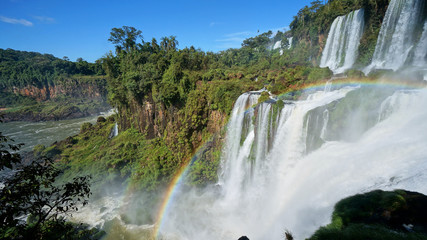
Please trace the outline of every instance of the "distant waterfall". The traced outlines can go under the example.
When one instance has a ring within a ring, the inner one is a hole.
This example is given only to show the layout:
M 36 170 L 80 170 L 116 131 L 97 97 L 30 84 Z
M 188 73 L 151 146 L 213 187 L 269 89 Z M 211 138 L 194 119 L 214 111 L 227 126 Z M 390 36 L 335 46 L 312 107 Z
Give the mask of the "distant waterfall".
M 409 54 L 416 44 L 416 40 L 414 35 L 417 27 L 421 24 L 421 16 L 424 0 L 391 0 L 386 13 L 378 38 L 376 47 L 371 65 L 366 68 L 364 72 L 368 72 L 374 69 L 388 69 L 397 70 L 405 64 L 408 58 Z M 423 47 L 424 53 L 427 46 L 427 42 L 426 40 Z
M 281 48 L 281 41 L 282 43 L 281 39 L 280 41 L 275 42 L 273 48 L 273 50 Z
M 333 72 L 340 73 L 352 67 L 356 60 L 361 37 L 363 33 L 364 23 L 364 9 L 351 12 L 347 15 L 337 17 L 334 21 L 329 32 L 326 45 L 323 51 L 320 66 L 323 67 L 329 67 Z
M 115 123 L 113 137 L 114 135 L 114 137 L 118 135 L 118 125 L 119 124 Z
M 291 49 L 293 44 L 293 37 L 289 37 L 291 38 L 288 38 L 288 49 Z

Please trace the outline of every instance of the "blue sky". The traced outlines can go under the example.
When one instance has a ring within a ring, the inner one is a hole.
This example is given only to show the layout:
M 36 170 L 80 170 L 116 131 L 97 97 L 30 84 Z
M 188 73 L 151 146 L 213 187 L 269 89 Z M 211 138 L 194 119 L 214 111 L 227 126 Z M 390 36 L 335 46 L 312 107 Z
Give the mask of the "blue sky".
M 142 31 L 145 40 L 149 41 L 154 37 L 159 39 L 164 36 L 176 35 L 179 43 L 179 48 L 194 46 L 203 50 L 215 52 L 233 47 L 240 47 L 241 42 L 245 39 L 257 35 L 258 29 L 261 33 L 269 30 L 282 29 L 288 26 L 299 9 L 309 4 L 312 0 L 252 1 L 210 0 L 152 1 L 145 1 L 123 0 L 119 1 L 83 0 L 66 1 L 62 0 L 0 0 L 0 48 L 10 48 L 18 50 L 33 51 L 52 54 L 61 58 L 65 55 L 73 61 L 80 57 L 90 62 L 94 61 L 113 49 L 113 45 L 107 40 L 113 27 L 132 26 Z

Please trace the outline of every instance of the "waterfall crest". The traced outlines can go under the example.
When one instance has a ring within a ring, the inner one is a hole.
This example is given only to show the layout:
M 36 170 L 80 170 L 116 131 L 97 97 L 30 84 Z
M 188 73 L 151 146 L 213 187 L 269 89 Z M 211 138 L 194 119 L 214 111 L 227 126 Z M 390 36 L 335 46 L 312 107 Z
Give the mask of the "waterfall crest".
M 329 32 L 326 45 L 323 51 L 321 60 L 320 67 L 328 67 L 336 73 L 340 73 L 352 67 L 356 60 L 361 37 L 363 33 L 364 23 L 364 9 L 351 12 L 347 15 L 337 17 L 334 21 Z

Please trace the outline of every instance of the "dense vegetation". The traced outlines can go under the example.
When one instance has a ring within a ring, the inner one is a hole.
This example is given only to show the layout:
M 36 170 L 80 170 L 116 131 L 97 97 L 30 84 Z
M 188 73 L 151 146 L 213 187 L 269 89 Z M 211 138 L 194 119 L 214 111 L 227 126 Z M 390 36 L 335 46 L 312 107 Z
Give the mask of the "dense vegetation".
M 31 52 L 17 51 L 10 49 L 4 50 L 0 48 L 0 108 L 6 108 L 4 112 L 6 121 L 17 120 L 37 121 L 81 117 L 96 113 L 109 107 L 106 101 L 106 82 L 101 63 L 89 63 L 79 58 L 76 63 L 69 61 L 66 57 L 60 59 L 48 54 L 43 54 Z
M 274 94 L 295 90 L 309 83 L 329 78 L 332 74 L 330 70 L 315 67 L 326 40 L 325 36 L 334 18 L 364 6 L 368 23 L 372 29 L 367 31 L 368 36 L 376 39 L 388 0 L 330 1 L 325 5 L 320 1 L 314 1 L 298 13 L 291 25 L 290 31 L 273 34 L 271 31 L 245 40 L 240 49 L 229 49 L 218 53 L 204 52 L 193 47 L 178 49 L 179 44 L 176 36 L 162 37 L 159 42 L 155 37 L 149 41 L 144 40 L 141 31 L 132 27 L 113 28 L 109 40 L 116 46 L 115 53 L 111 52 L 101 60 L 107 76 L 110 103 L 119 110 L 116 118 L 121 134 L 115 139 L 107 139 L 113 124 L 99 123 L 73 141 L 68 147 L 81 149 L 79 151 L 67 150 L 60 146 L 56 146 L 57 152 L 64 162 L 78 167 L 72 169 L 70 175 L 81 169 L 96 169 L 114 178 L 126 179 L 130 178 L 135 187 L 145 189 L 157 189 L 158 185 L 166 184 L 181 167 L 187 164 L 195 154 L 200 161 L 194 161 L 189 178 L 193 184 L 200 185 L 215 181 L 225 124 L 230 114 L 234 102 L 241 93 L 265 87 Z M 282 49 L 271 50 L 272 43 L 282 40 Z M 90 152 L 92 146 L 102 149 L 97 156 Z M 290 49 L 289 37 L 295 39 Z M 375 42 L 369 41 L 369 47 L 375 46 Z M 197 155 L 198 150 L 204 153 Z
M 80 174 L 92 174 L 94 183 L 101 184 L 120 181 L 134 189 L 153 191 L 167 184 L 178 171 L 190 162 L 189 184 L 200 186 L 216 181 L 225 127 L 235 100 L 244 92 L 265 87 L 274 94 L 298 90 L 307 84 L 328 79 L 333 74 L 330 70 L 317 67 L 330 25 L 336 16 L 343 15 L 361 7 L 365 8 L 366 28 L 359 50 L 358 64 L 366 64 L 372 56 L 383 16 L 389 0 L 331 0 L 325 5 L 320 1 L 314 1 L 298 13 L 287 32 L 267 32 L 245 40 L 240 49 L 229 49 L 218 53 L 204 52 L 193 47 L 178 49 L 179 44 L 175 36 L 164 37 L 159 40 L 144 41 L 141 30 L 130 27 L 113 28 L 109 40 L 116 46 L 115 53 L 111 52 L 92 65 L 80 59 L 75 63 L 48 55 L 0 50 L 0 87 L 7 89 L 14 87 L 65 85 L 75 86 L 85 81 L 98 84 L 108 89 L 108 99 L 111 105 L 117 108 L 118 114 L 107 119 L 99 118 L 96 125 L 84 124 L 79 134 L 49 147 L 37 146 L 34 152 L 35 156 L 47 156 L 57 160 L 57 166 L 65 172 L 59 177 L 65 182 Z M 13 95 L 10 91 L 4 91 L 2 96 L 5 106 L 26 104 L 35 100 L 27 97 Z M 66 111 L 57 104 L 36 109 L 40 112 L 53 113 L 58 110 L 63 116 Z M 116 122 L 119 126 L 120 134 L 114 138 L 111 133 Z M 271 50 L 271 45 L 282 40 L 282 49 Z M 349 71 L 354 75 L 363 76 L 359 71 Z M 297 98 L 299 93 L 291 93 L 289 98 Z M 261 99 L 269 99 L 265 93 Z M 107 81 L 103 81 L 105 72 Z M 292 45 L 289 40 L 294 37 Z
M 119 109 L 115 120 L 119 123 L 120 135 L 112 139 L 107 138 L 113 125 L 111 121 L 99 122 L 94 126 L 86 126 L 87 130 L 67 141 L 72 143 L 54 146 L 54 152 L 61 154 L 63 162 L 73 167 L 67 170 L 72 175 L 82 169 L 96 169 L 98 174 L 104 173 L 111 177 L 106 179 L 130 179 L 134 186 L 146 190 L 153 190 L 168 182 L 174 174 L 196 154 L 198 158 L 193 164 L 190 178 L 192 184 L 201 185 L 216 181 L 222 142 L 224 133 L 223 129 L 232 109 L 233 103 L 241 93 L 251 90 L 258 90 L 265 86 L 275 93 L 298 87 L 306 83 L 329 78 L 331 74 L 330 70 L 311 67 L 307 64 L 291 68 L 284 68 L 277 63 L 271 64 L 273 56 L 280 58 L 279 52 L 271 52 L 265 48 L 260 50 L 268 40 L 255 40 L 270 35 L 266 34 L 245 41 L 242 48 L 234 51 L 244 53 L 251 52 L 256 56 L 253 62 L 228 63 L 230 50 L 219 54 L 205 53 L 192 47 L 178 50 L 176 40 L 173 36 L 163 38 L 159 44 L 156 39 L 146 42 L 137 43 L 137 39 L 141 39 L 140 31 L 129 26 L 112 30 L 110 41 L 116 44 L 116 54 L 111 53 L 102 60 L 108 76 L 109 99 L 111 104 Z M 196 153 L 202 145 L 201 155 Z M 92 148 L 99 148 L 98 152 L 93 152 Z
M 388 192 L 377 190 L 368 193 L 356 195 L 342 200 L 335 205 L 335 209 L 332 216 L 332 223 L 316 231 L 310 240 L 335 239 L 349 240 L 364 239 L 378 240 L 387 239 L 427 239 L 427 210 L 425 207 L 427 203 L 427 196 L 417 193 L 400 190 Z
M 20 88 L 30 85 L 40 87 L 51 85 L 56 85 L 71 76 L 76 75 L 103 75 L 104 72 L 100 63 L 89 63 L 81 58 L 80 58 L 75 62 L 70 61 L 67 57 L 60 59 L 48 54 L 42 54 L 34 52 L 17 51 L 10 49 L 0 49 L 0 89 L 16 87 Z
M 3 170 L 0 180 L 2 184 L 0 191 L 0 239 L 99 239 L 104 233 L 95 229 L 87 230 L 87 226 L 80 226 L 65 221 L 65 217 L 88 203 L 88 198 L 90 194 L 89 176 L 74 177 L 70 182 L 59 183 L 56 178 L 61 174 L 61 170 L 54 165 L 50 159 L 44 158 L 25 164 L 19 154 L 12 152 L 20 149 L 20 144 L 13 144 L 13 140 L 5 136 L 0 132 L 0 170 Z M 10 171 L 14 171 L 13 175 Z

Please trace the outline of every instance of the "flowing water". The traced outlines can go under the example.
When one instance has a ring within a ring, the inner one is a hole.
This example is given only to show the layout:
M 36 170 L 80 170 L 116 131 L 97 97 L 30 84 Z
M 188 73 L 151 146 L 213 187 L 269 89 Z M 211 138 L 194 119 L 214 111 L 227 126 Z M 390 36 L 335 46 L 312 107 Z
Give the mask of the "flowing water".
M 289 37 L 291 38 L 288 38 L 288 45 L 289 43 L 288 48 L 289 49 L 291 49 L 293 45 L 293 37 Z
M 228 127 L 218 184 L 203 190 L 177 190 L 177 194 L 164 217 L 160 230 L 161 236 L 167 239 L 237 239 L 244 234 L 251 239 L 283 239 L 285 229 L 290 230 L 297 239 L 303 239 L 310 236 L 317 228 L 328 223 L 335 203 L 344 197 L 376 189 L 388 190 L 402 188 L 427 194 L 427 136 L 419 133 L 427 132 L 427 89 L 409 90 L 402 88 L 379 86 L 331 86 L 329 82 L 323 91 L 310 92 L 306 94 L 305 100 L 291 101 L 277 99 L 265 102 L 254 108 L 248 108 L 259 98 L 259 93 L 247 93 L 240 96 L 235 105 Z
M 425 53 L 425 49 L 427 49 L 427 41 L 422 39 L 418 40 L 416 36 L 418 26 L 422 26 L 422 11 L 425 1 L 423 0 L 391 0 L 386 13 L 378 38 L 376 47 L 371 65 L 364 70 L 366 74 L 373 69 L 388 69 L 397 70 L 406 64 L 413 48 L 417 45 L 417 41 L 419 41 L 418 46 L 421 52 L 416 51 L 416 54 Z
M 278 41 L 274 43 L 273 50 L 281 48 L 281 42 L 283 41 Z
M 354 11 L 344 16 L 340 16 L 335 19 L 330 29 L 325 48 L 323 50 L 320 67 L 329 67 L 335 73 L 341 73 L 352 67 L 356 60 L 361 37 L 363 32 L 364 22 L 364 9 L 359 9 L 361 10 Z
M 415 52 L 414 65 L 417 66 L 423 67 L 427 67 L 427 21 L 425 21 L 424 25 L 423 32 L 420 39 Z
M 361 85 L 335 86 L 329 80 L 323 90 L 306 92 L 300 101 L 291 101 L 278 97 L 255 106 L 261 92 L 247 92 L 237 99 L 228 124 L 217 184 L 201 189 L 177 188 L 173 199 L 159 224 L 161 237 L 165 239 L 237 239 L 244 234 L 251 239 L 283 239 L 285 230 L 291 231 L 296 239 L 305 239 L 321 226 L 329 223 L 334 204 L 344 197 L 377 189 L 390 190 L 400 188 L 427 194 L 427 135 L 423 134 L 427 132 L 427 90 L 398 87 Z M 381 68 L 398 69 L 411 59 L 413 66 L 426 67 L 427 22 L 416 38 L 417 24 L 422 22 L 420 10 L 424 0 L 391 0 L 378 40 L 372 63 L 367 69 Z M 364 13 L 362 9 L 337 18 L 332 25 L 322 57 L 321 66 L 330 68 L 336 73 L 351 68 L 357 57 L 357 50 L 363 29 Z M 30 149 L 36 144 L 48 144 L 78 132 L 80 124 L 91 119 L 67 123 L 73 130 L 66 134 L 63 126 L 58 123 L 14 123 L 0 124 L 1 131 L 20 142 L 28 142 L 26 148 Z M 141 237 L 140 231 L 154 231 L 155 226 L 126 224 L 121 217 L 121 208 L 128 204 L 121 194 L 113 194 L 91 203 L 85 210 L 75 215 L 76 220 L 82 220 L 95 226 L 102 226 L 116 218 L 128 233 L 134 231 L 136 238 Z M 49 138 L 52 132 L 65 134 L 54 139 Z
M 83 123 L 88 122 L 95 123 L 98 116 L 92 116 L 90 117 L 80 118 L 68 120 L 38 122 L 14 122 L 0 123 L 0 131 L 5 136 L 12 138 L 17 143 L 24 143 L 24 145 L 19 151 L 31 151 L 36 145 L 40 144 L 48 146 L 57 141 L 63 140 L 68 137 L 79 133 L 80 127 Z M 105 116 L 111 115 L 113 111 L 106 113 L 100 113 L 100 115 Z
M 228 124 L 221 162 L 218 182 L 203 189 L 176 188 L 173 199 L 158 224 L 161 238 L 186 240 L 201 239 L 237 239 L 244 234 L 251 239 L 283 239 L 285 230 L 291 231 L 296 239 L 305 239 L 321 226 L 329 223 L 334 204 L 345 197 L 377 189 L 390 190 L 400 188 L 427 194 L 427 136 L 421 133 L 427 132 L 427 89 L 408 90 L 402 87 L 356 85 L 336 86 L 329 80 L 323 90 L 306 92 L 300 101 L 289 101 L 278 97 L 253 107 L 258 101 L 261 92 L 247 92 L 237 99 Z M 420 12 L 424 0 L 391 0 L 378 40 L 372 64 L 366 69 L 383 68 L 398 69 L 411 59 L 413 66 L 426 67 L 427 22 L 419 32 L 416 26 L 422 23 Z M 357 57 L 357 50 L 363 30 L 364 11 L 361 9 L 335 19 L 322 55 L 321 66 L 330 67 L 336 74 L 352 67 Z M 157 228 L 152 225 L 136 225 L 126 224 L 121 217 L 122 208 L 130 204 L 125 202 L 123 196 L 109 196 L 92 203 L 85 210 L 75 216 L 75 220 L 83 220 L 95 226 L 103 226 L 109 222 L 117 220 L 124 230 L 120 234 L 133 232 L 135 239 L 142 238 L 140 231 L 151 232 Z
M 119 124 L 115 123 L 112 134 L 112 137 L 116 137 L 118 134 L 118 125 Z

